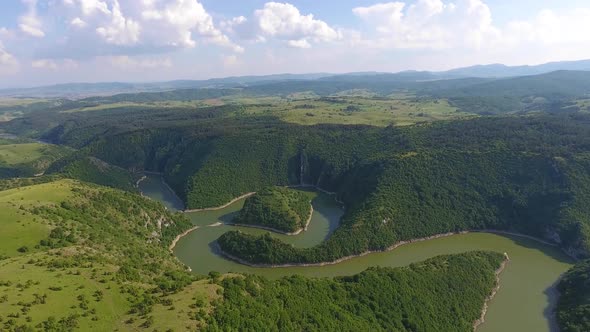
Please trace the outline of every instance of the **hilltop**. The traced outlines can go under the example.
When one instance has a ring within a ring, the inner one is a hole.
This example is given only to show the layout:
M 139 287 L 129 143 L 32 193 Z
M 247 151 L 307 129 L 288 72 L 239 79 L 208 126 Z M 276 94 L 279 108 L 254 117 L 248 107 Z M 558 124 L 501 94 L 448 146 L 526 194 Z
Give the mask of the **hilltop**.
M 255 226 L 276 230 L 287 233 L 298 233 L 307 228 L 312 213 L 310 201 L 314 194 L 310 193 L 282 187 L 269 187 L 259 191 L 254 195 L 246 199 L 243 207 L 231 223 Z

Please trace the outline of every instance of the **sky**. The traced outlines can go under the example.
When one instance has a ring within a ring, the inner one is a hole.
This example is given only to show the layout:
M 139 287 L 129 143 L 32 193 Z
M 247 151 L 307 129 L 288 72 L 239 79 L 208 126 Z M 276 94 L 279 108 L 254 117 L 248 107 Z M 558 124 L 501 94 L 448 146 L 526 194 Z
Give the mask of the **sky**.
M 531 65 L 554 61 L 590 59 L 590 0 L 419 0 L 293 0 L 286 2 L 255 0 L 1 0 L 0 5 L 0 88 L 33 86 L 73 82 L 139 82 L 285 73 L 340 73 L 366 71 L 393 72 L 408 70 L 442 70 L 479 64 Z

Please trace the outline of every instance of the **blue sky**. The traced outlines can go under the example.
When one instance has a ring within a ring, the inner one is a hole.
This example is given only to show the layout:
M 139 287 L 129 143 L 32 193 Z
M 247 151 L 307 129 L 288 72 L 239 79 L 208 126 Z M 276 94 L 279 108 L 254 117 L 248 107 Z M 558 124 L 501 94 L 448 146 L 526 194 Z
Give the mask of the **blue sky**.
M 395 1 L 347 0 L 330 1 L 298 0 L 283 2 L 255 0 L 4 0 L 0 2 L 0 87 L 28 86 L 69 82 L 126 81 L 156 81 L 178 79 L 200 79 L 233 75 L 256 75 L 277 73 L 342 72 L 365 71 L 440 70 L 477 64 L 500 63 L 515 65 L 590 58 L 590 0 L 399 0 Z

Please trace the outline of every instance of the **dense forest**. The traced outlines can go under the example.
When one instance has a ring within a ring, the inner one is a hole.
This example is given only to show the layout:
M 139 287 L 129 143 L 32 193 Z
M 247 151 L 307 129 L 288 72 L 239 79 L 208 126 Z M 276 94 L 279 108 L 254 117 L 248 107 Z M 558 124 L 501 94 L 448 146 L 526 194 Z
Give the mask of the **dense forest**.
M 588 255 L 590 244 L 590 221 L 586 199 L 590 194 L 590 158 L 590 116 L 581 113 L 531 116 L 483 117 L 460 121 L 445 121 L 408 127 L 385 127 L 326 125 L 304 126 L 288 124 L 266 115 L 237 118 L 205 117 L 212 109 L 190 114 L 164 111 L 162 121 L 147 121 L 147 113 L 127 113 L 120 119 L 110 113 L 90 116 L 83 122 L 50 130 L 47 135 L 59 143 L 79 148 L 79 152 L 131 171 L 146 170 L 163 172 L 166 180 L 191 209 L 222 205 L 240 195 L 275 185 L 312 184 L 336 193 L 347 207 L 339 229 L 324 243 L 312 249 L 297 249 L 273 239 L 247 237 L 232 232 L 220 238 L 219 243 L 227 253 L 253 263 L 274 264 L 330 261 L 371 250 L 383 250 L 397 242 L 436 234 L 466 230 L 491 229 L 515 231 L 558 242 L 573 254 L 580 256 Z M 185 115 L 200 121 L 186 123 Z M 101 133 L 90 134 L 100 127 Z
M 53 163 L 46 172 L 48 174 L 58 174 L 68 178 L 97 184 L 129 191 L 136 191 L 135 184 L 135 176 L 130 172 L 125 169 L 111 165 L 94 157 L 74 154 Z
M 441 256 L 402 268 L 395 269 L 374 267 L 354 276 L 331 279 L 310 279 L 299 276 L 287 277 L 273 282 L 262 277 L 250 275 L 223 278 L 217 282 L 223 287 L 223 300 L 218 303 L 208 321 L 207 331 L 247 330 L 256 331 L 462 331 L 473 331 L 474 322 L 481 316 L 481 306 L 496 282 L 494 271 L 499 268 L 504 257 L 497 253 L 473 252 L 454 256 Z
M 560 293 L 560 297 L 557 312 L 557 316 L 562 332 L 581 332 L 590 330 L 590 261 L 586 260 L 578 264 L 564 275 L 560 281 L 558 287 Z
M 299 231 L 305 228 L 307 221 L 311 216 L 311 207 L 310 200 L 313 195 L 305 192 L 283 187 L 269 187 L 259 191 L 254 195 L 246 199 L 243 207 L 238 214 L 231 222 L 237 224 L 261 226 L 271 228 L 282 232 L 291 233 Z
M 268 234 L 255 236 L 235 231 L 223 234 L 212 246 L 246 264 L 276 265 L 330 262 L 371 251 L 385 250 L 399 242 L 443 233 L 490 229 L 518 232 L 554 242 L 578 258 L 590 258 L 590 117 L 587 110 L 590 77 L 587 72 L 557 72 L 529 77 L 416 82 L 384 76 L 259 83 L 234 89 L 195 89 L 49 102 L 23 107 L 21 117 L 0 123 L 0 131 L 39 140 L 0 140 L 0 214 L 17 235 L 27 229 L 26 243 L 16 246 L 8 235 L 2 242 L 0 288 L 12 295 L 0 299 L 0 305 L 11 312 L 0 317 L 5 330 L 26 330 L 34 318 L 26 313 L 56 298 L 44 297 L 46 291 L 61 292 L 66 286 L 50 285 L 34 276 L 51 274 L 51 281 L 76 279 L 78 289 L 66 289 L 71 316 L 44 317 L 33 327 L 51 331 L 90 326 L 104 313 L 106 329 L 168 329 L 157 317 L 183 317 L 179 327 L 269 329 L 278 325 L 285 330 L 354 328 L 401 331 L 470 329 L 494 281 L 493 272 L 502 260 L 499 255 L 478 253 L 438 258 L 403 269 L 372 269 L 356 276 L 332 280 L 295 277 L 271 281 L 259 277 L 211 274 L 208 280 L 199 282 L 168 251 L 175 237 L 193 226 L 188 219 L 136 194 L 135 177 L 143 171 L 159 172 L 190 209 L 220 206 L 245 193 L 260 192 L 248 201 L 237 221 L 291 231 L 301 228 L 309 213 L 309 199 L 284 189 L 264 190 L 269 187 L 307 184 L 333 193 L 346 209 L 339 226 L 324 243 L 310 248 L 294 247 Z M 581 263 L 563 278 L 558 318 L 565 331 L 587 330 L 587 263 Z M 407 111 L 399 120 L 371 125 L 347 120 L 378 110 L 393 118 L 400 106 Z M 107 307 L 89 308 L 88 298 L 94 294 L 102 306 L 102 294 L 125 294 L 126 299 L 112 298 L 122 313 L 116 319 L 106 313 Z M 306 119 L 317 117 L 323 110 L 328 109 L 325 120 L 337 115 L 342 122 L 304 124 L 284 120 L 293 110 Z M 364 93 L 362 106 L 342 96 Z M 16 292 L 32 290 L 28 300 L 18 300 Z M 432 115 L 443 111 L 452 114 L 447 122 Z M 381 107 L 401 93 L 399 103 Z M 294 100 L 296 94 L 309 94 L 309 100 Z M 123 316 L 126 320 L 124 327 L 112 323 Z M 318 315 L 303 315 L 310 305 Z M 206 296 L 186 295 L 198 289 Z M 98 279 L 98 286 L 81 282 Z M 67 179 L 96 183 L 91 185 Z

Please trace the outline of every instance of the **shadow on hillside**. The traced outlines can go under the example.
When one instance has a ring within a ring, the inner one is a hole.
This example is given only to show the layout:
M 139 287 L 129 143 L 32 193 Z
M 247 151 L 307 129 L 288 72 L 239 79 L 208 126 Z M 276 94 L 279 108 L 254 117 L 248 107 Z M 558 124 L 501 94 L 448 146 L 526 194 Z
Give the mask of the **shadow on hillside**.
M 231 223 L 234 218 L 238 215 L 239 211 L 235 211 L 223 215 L 219 217 L 218 218 L 219 221 L 225 224 L 230 223 Z
M 544 254 L 562 263 L 573 264 L 576 262 L 573 258 L 569 257 L 560 247 L 547 245 L 535 240 L 519 236 L 503 234 L 497 234 L 503 236 L 510 239 L 518 245 L 526 248 L 533 249 L 540 251 Z
M 548 323 L 549 328 L 551 332 L 559 332 L 560 330 L 557 321 L 556 313 L 556 309 L 559 298 L 559 293 L 557 289 L 557 284 L 558 286 L 560 280 L 558 280 L 545 290 L 544 293 L 547 297 L 547 305 L 544 310 L 543 314 L 546 319 Z

